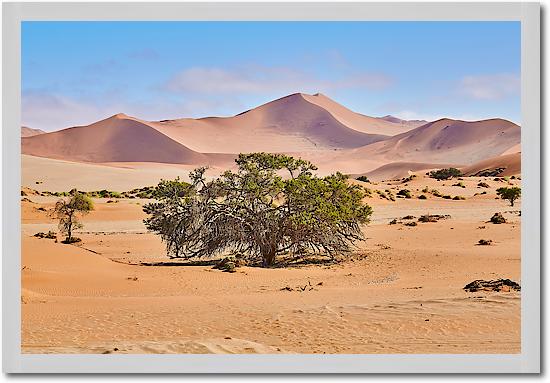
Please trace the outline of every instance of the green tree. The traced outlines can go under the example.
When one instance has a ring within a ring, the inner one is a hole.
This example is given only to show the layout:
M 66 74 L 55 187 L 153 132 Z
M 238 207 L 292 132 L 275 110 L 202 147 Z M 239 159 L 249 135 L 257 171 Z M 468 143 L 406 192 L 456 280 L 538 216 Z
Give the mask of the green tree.
M 219 177 L 210 181 L 205 178 L 205 168 L 198 168 L 190 174 L 191 184 L 185 184 L 178 181 L 162 181 L 156 188 L 154 194 L 158 201 L 144 206 L 144 210 L 149 216 L 144 222 L 148 229 L 160 235 L 167 247 L 167 255 L 171 257 L 210 257 L 225 251 L 232 251 L 254 259 L 259 259 L 265 267 L 275 264 L 277 256 L 288 252 L 297 255 L 313 252 L 322 253 L 332 256 L 349 252 L 355 241 L 364 239 L 360 226 L 369 222 L 372 209 L 361 201 L 366 193 L 361 186 L 348 184 L 346 176 L 340 173 L 321 178 L 314 175 L 315 166 L 307 161 L 279 154 L 255 153 L 240 154 L 236 162 L 239 168 L 236 172 L 226 171 Z
M 61 232 L 67 235 L 66 239 L 62 242 L 67 243 L 71 243 L 77 241 L 72 235 L 74 230 L 82 228 L 83 226 L 78 217 L 89 213 L 94 208 L 92 200 L 84 194 L 77 191 L 71 191 L 72 195 L 69 199 L 60 199 L 56 204 L 54 210 L 54 214 L 59 221 L 58 227 Z
M 497 194 L 501 197 L 501 199 L 507 200 L 510 202 L 511 206 L 514 206 L 514 201 L 519 198 L 520 198 L 521 194 L 521 188 L 519 187 L 502 187 L 496 190 Z
M 430 177 L 439 180 L 444 180 L 449 179 L 455 177 L 460 177 L 462 174 L 460 170 L 456 168 L 444 168 L 446 169 L 442 169 L 431 171 L 429 174 Z

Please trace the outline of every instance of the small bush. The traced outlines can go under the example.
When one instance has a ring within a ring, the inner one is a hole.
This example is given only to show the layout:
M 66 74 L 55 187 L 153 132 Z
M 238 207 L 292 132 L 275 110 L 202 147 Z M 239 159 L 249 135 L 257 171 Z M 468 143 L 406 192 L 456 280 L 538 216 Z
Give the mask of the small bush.
M 401 189 L 397 194 L 398 197 L 403 197 L 408 199 L 412 198 L 412 196 L 410 190 L 406 189 Z
M 460 170 L 455 168 L 444 168 L 446 169 L 442 169 L 431 171 L 429 174 L 430 177 L 439 180 L 444 180 L 449 179 L 454 177 L 458 177 L 462 176 L 462 174 Z
M 491 217 L 490 222 L 492 222 L 494 224 L 501 224 L 506 223 L 506 220 L 500 212 L 497 212 Z
M 34 237 L 48 239 L 56 239 L 57 237 L 56 233 L 52 231 L 48 231 L 47 233 L 41 232 L 34 234 Z
M 423 195 L 418 196 L 418 199 L 426 200 L 428 198 L 426 196 L 422 194 Z
M 478 242 L 478 245 L 487 246 L 491 245 L 493 241 L 491 240 L 480 239 Z
M 392 219 L 389 223 L 389 225 L 393 225 L 398 223 L 398 220 L 396 218 Z
M 479 182 L 477 185 L 479 187 L 488 188 L 491 186 L 485 182 Z
M 445 199 L 451 199 L 453 198 L 449 195 L 443 195 L 442 198 Z
M 403 225 L 407 226 L 417 226 L 417 223 L 413 221 L 412 222 L 408 222 Z
M 453 200 L 465 200 L 465 197 L 461 196 L 456 195 L 458 196 L 453 197 Z
M 423 215 L 417 220 L 420 222 L 425 222 L 423 223 L 432 222 L 437 222 L 437 217 L 432 215 L 426 214 L 428 215 Z
M 368 177 L 364 176 L 360 176 L 355 179 L 362 182 L 370 183 L 370 179 L 369 181 Z
M 429 189 L 426 185 L 423 190 L 422 188 L 422 192 L 424 193 L 428 193 L 429 191 Z
M 432 189 L 431 192 L 431 194 L 437 197 L 442 197 L 442 194 L 436 189 Z
M 453 186 L 457 186 L 463 188 L 465 188 L 466 187 L 463 182 L 458 182 L 458 183 L 451 185 Z
M 414 219 L 417 217 L 410 215 L 406 215 L 408 216 L 405 216 L 401 219 L 405 220 L 409 220 Z

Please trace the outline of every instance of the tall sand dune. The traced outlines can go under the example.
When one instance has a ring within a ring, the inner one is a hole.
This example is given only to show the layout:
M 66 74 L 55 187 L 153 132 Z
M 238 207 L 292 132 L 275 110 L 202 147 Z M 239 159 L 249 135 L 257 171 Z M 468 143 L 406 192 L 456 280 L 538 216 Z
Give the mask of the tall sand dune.
M 55 132 L 22 138 L 22 153 L 35 156 L 74 161 L 93 162 L 149 162 L 183 164 L 209 163 L 212 159 L 207 155 L 193 151 L 185 146 L 161 133 L 145 122 L 122 114 L 118 114 L 111 117 L 87 126 L 74 127 Z
M 388 138 L 395 131 L 381 132 L 385 130 L 374 127 L 368 130 L 366 123 L 377 120 L 364 116 L 363 126 L 359 129 L 361 117 L 323 96 L 311 96 L 297 93 L 278 99 L 232 117 L 212 117 L 200 119 L 182 119 L 159 122 L 153 125 L 156 129 L 174 140 L 184 144 L 194 150 L 201 152 L 233 153 L 263 151 L 274 152 L 297 152 L 318 150 L 355 148 Z M 311 102 L 318 99 L 325 100 L 321 103 Z
M 387 135 L 391 136 L 403 133 L 411 129 L 419 126 L 427 122 L 410 122 L 396 118 L 389 120 L 385 118 L 377 118 L 371 117 L 358 113 L 354 112 L 324 95 L 319 93 L 312 95 L 302 94 L 302 97 L 309 102 L 323 108 L 331 114 L 340 122 L 348 127 L 358 131 L 370 134 L 374 134 Z

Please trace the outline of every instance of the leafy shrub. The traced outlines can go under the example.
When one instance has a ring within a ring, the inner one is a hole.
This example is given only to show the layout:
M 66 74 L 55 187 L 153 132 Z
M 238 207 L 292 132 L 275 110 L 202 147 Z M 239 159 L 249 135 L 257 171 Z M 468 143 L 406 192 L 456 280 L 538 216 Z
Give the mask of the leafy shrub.
M 426 196 L 422 194 L 423 195 L 418 196 L 418 199 L 426 200 L 428 198 Z
M 491 186 L 485 182 L 479 182 L 477 185 L 479 187 L 488 188 Z
M 465 188 L 466 187 L 463 182 L 458 182 L 458 183 L 451 185 L 453 186 L 457 186 L 463 188 Z
M 407 226 L 417 226 L 417 223 L 413 221 L 412 222 L 408 222 L 403 225 Z
M 459 195 L 455 196 L 454 195 L 453 200 L 465 200 L 465 197 L 461 196 L 457 196 Z
M 436 170 L 429 172 L 429 176 L 432 178 L 439 180 L 444 180 L 449 179 L 455 177 L 460 177 L 462 174 L 460 170 L 455 168 L 447 168 L 443 169 Z
M 364 176 L 360 176 L 355 179 L 362 182 L 370 183 L 369 179 L 367 178 L 369 177 Z

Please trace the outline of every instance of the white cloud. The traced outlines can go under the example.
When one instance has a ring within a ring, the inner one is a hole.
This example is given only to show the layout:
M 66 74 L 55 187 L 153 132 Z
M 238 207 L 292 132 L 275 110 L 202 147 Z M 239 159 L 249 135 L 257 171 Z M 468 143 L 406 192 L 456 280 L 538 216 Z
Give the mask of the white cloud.
M 477 100 L 499 100 L 511 96 L 518 95 L 520 91 L 520 76 L 515 74 L 496 74 L 492 75 L 481 75 L 477 76 L 473 75 L 463 77 L 460 81 L 459 86 L 459 92 L 464 95 Z
M 391 85 L 393 81 L 390 77 L 384 74 L 367 72 L 353 73 L 334 79 L 323 79 L 306 72 L 285 67 L 270 67 L 256 65 L 229 69 L 210 67 L 197 67 L 184 70 L 169 79 L 165 85 L 166 89 L 177 92 L 240 94 L 259 94 L 269 92 L 291 93 L 298 92 L 326 92 L 331 90 L 364 88 L 369 89 L 383 89 Z

